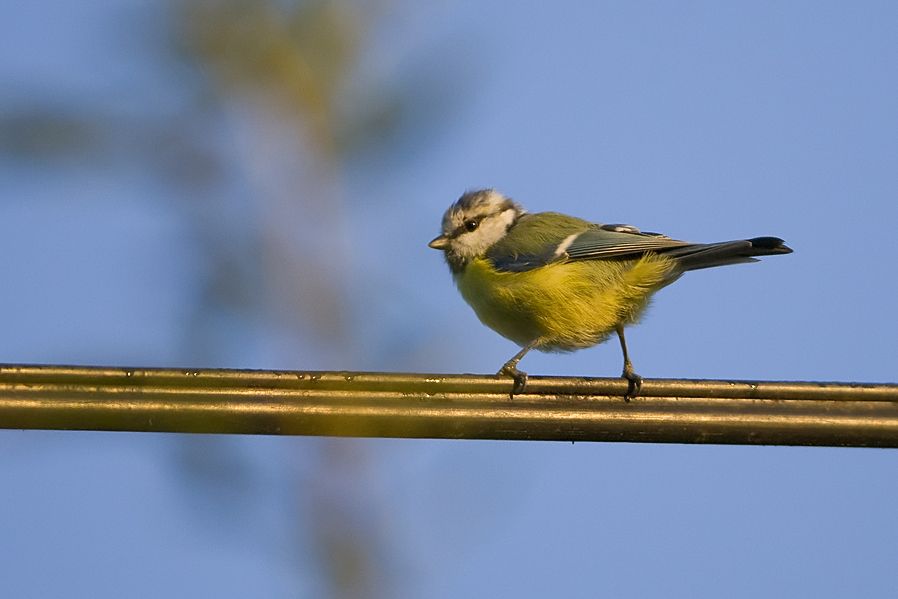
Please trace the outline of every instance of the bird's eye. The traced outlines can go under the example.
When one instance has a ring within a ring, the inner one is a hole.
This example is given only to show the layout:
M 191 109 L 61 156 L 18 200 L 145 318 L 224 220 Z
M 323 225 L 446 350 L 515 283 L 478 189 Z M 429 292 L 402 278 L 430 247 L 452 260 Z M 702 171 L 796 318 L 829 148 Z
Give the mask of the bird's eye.
M 464 222 L 464 227 L 468 232 L 472 232 L 478 228 L 479 224 L 479 220 L 475 219 L 471 219 Z

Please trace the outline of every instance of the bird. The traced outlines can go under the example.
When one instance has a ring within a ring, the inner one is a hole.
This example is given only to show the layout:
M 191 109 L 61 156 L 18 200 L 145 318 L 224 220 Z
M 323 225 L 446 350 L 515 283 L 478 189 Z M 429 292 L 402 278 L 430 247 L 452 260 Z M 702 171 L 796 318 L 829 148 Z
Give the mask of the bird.
M 691 243 L 623 224 L 602 224 L 555 212 L 528 213 L 519 203 L 493 189 L 468 190 L 444 212 L 440 234 L 427 245 L 443 253 L 457 288 L 482 323 L 522 348 L 496 373 L 513 378 L 511 398 L 525 391 L 529 375 L 518 368 L 519 361 L 532 349 L 548 352 L 569 352 L 597 345 L 617 333 L 623 357 L 622 377 L 628 382 L 625 401 L 638 396 L 643 378 L 634 371 L 623 332 L 627 326 L 637 323 L 655 292 L 672 283 L 688 271 L 758 261 L 756 257 L 792 253 L 781 238 L 769 236 L 712 243 Z

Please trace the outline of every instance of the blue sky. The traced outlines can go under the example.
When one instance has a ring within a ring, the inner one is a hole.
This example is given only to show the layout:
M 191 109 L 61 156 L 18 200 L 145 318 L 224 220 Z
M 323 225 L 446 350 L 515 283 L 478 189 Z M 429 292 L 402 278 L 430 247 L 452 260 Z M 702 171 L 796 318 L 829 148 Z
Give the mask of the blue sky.
M 190 353 L 192 285 L 208 268 L 173 191 L 131 163 L 37 165 L 0 156 L 0 250 L 5 288 L 0 297 L 0 362 L 72 363 L 444 372 L 494 372 L 517 348 L 480 324 L 458 295 L 440 255 L 427 247 L 447 206 L 467 187 L 495 186 L 534 211 L 556 210 L 603 222 L 624 222 L 697 242 L 777 234 L 796 251 L 758 264 L 691 273 L 659 294 L 644 321 L 627 335 L 636 370 L 646 377 L 896 382 L 898 323 L 894 317 L 898 165 L 898 5 L 889 2 L 567 3 L 540 6 L 474 3 L 421 7 L 401 5 L 379 25 L 360 78 L 418 68 L 442 84 L 446 103 L 427 139 L 415 138 L 389 159 L 361 154 L 340 171 L 342 229 L 331 238 L 297 217 L 295 236 L 336 247 L 329 269 L 341 283 L 352 339 L 350 351 L 324 347 L 296 323 L 231 319 L 226 311 L 209 317 L 201 331 L 216 349 L 201 359 Z M 316 546 L 320 502 L 337 505 L 342 527 L 381 548 L 379 583 L 382 596 L 755 597 L 884 597 L 898 594 L 898 475 L 894 450 L 561 443 L 338 440 L 4 431 L 0 436 L 0 574 L 11 596 L 320 596 L 327 591 Z M 0 7 L 0 114 L 27 103 L 100 108 L 118 116 L 165 114 L 184 92 L 156 68 L 143 43 L 162 16 L 150 2 L 85 7 L 47 1 Z M 520 367 L 534 374 L 618 375 L 619 347 L 610 343 L 570 355 L 529 354 Z M 244 180 L 203 206 L 226 215 L 277 183 L 266 178 L 270 164 L 253 164 Z M 251 162 L 255 150 L 238 123 L 207 143 L 234 144 L 233 161 Z

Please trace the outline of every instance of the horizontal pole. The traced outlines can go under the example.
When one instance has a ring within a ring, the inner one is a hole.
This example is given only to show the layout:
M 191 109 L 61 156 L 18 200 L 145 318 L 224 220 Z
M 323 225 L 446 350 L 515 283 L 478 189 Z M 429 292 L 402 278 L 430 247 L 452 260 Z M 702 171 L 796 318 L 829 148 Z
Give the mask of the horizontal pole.
M 645 379 L 639 397 L 625 402 L 626 382 L 621 379 L 530 377 L 526 392 L 510 399 L 511 380 L 505 377 L 476 375 L 274 371 L 149 369 L 67 366 L 0 365 L 0 429 L 31 429 L 428 438 L 599 441 L 898 447 L 898 385 L 838 383 Z

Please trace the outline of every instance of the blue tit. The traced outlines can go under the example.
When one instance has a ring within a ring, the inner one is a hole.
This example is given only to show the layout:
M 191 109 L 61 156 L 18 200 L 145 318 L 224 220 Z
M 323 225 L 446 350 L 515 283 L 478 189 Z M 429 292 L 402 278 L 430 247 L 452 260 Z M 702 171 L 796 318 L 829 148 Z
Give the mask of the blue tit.
M 662 234 L 645 232 L 628 225 L 595 223 L 555 212 L 527 213 L 520 205 L 491 188 L 467 192 L 444 213 L 441 234 L 430 242 L 429 247 L 443 251 L 458 290 L 484 324 L 522 347 L 497 373 L 513 377 L 512 396 L 525 390 L 528 375 L 516 367 L 527 351 L 566 352 L 597 345 L 616 332 L 623 352 L 623 376 L 628 382 L 627 399 L 638 395 L 642 379 L 633 369 L 624 335 L 624 327 L 637 322 L 655 292 L 677 280 L 686 271 L 756 261 L 756 256 L 792 253 L 780 238 L 767 237 L 703 244 L 676 240 Z

